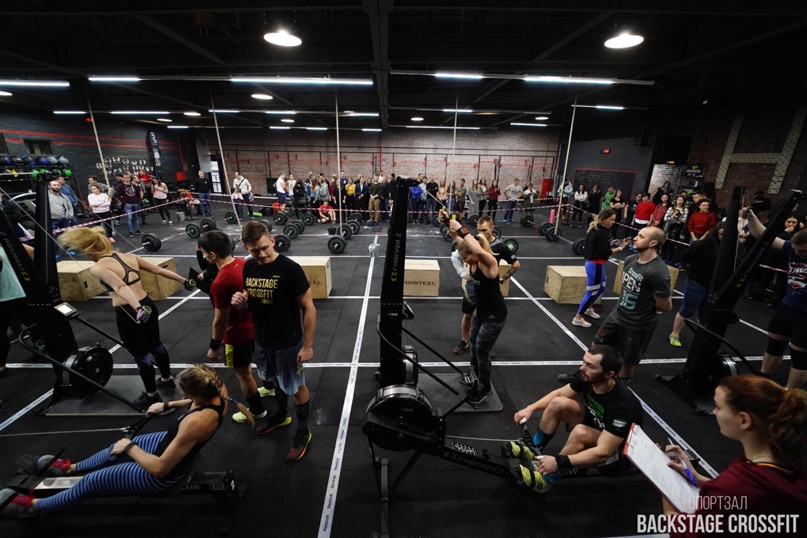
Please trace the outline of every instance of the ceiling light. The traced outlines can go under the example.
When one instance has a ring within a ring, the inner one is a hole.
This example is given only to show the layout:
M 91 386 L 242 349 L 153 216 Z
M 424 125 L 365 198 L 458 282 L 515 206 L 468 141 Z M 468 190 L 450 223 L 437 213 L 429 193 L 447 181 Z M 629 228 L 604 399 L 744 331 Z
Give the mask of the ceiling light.
M 615 49 L 629 48 L 641 44 L 644 40 L 643 36 L 624 33 L 610 39 L 604 42 L 605 47 Z
M 610 85 L 616 82 L 612 79 L 597 78 L 575 77 L 543 76 L 526 76 L 523 80 L 530 82 L 559 83 L 584 84 L 593 84 Z
M 263 36 L 266 41 L 272 44 L 280 46 L 289 47 L 299 46 L 302 42 L 300 38 L 291 34 L 284 30 L 279 30 L 281 31 L 267 33 Z
M 264 110 L 265 115 L 266 114 L 281 115 L 295 115 L 297 111 L 291 110 Z
M 86 114 L 86 112 L 81 110 L 55 110 L 52 112 L 56 115 L 81 115 Z
M 471 109 L 442 109 L 442 112 L 451 113 L 471 113 L 474 111 Z
M 481 77 L 487 79 L 510 80 L 522 80 L 530 82 L 559 83 L 604 84 L 627 84 L 649 86 L 655 85 L 655 81 L 651 80 L 642 80 L 607 78 L 577 77 L 567 76 L 548 76 L 492 73 L 474 73 L 462 74 L 451 74 L 456 77 L 471 78 Z M 435 77 L 438 73 L 427 71 L 411 71 L 391 70 L 390 75 L 415 76 L 426 76 Z
M 239 110 L 233 109 L 209 109 L 208 112 L 211 113 L 219 113 L 232 114 L 236 114 L 240 112 Z
M 269 128 L 273 130 L 290 130 L 291 128 L 287 126 L 270 126 Z
M 378 113 L 370 112 L 359 112 L 348 111 L 344 112 L 349 116 L 356 117 L 378 117 L 379 115 Z
M 7 96 L 12 96 L 12 93 L 4 91 L 0 91 L 0 96 L 9 97 Z
M 604 105 L 572 105 L 573 107 L 578 108 L 591 108 L 605 110 L 623 110 L 626 108 L 622 106 Z
M 539 116 L 534 119 L 538 121 L 548 120 L 549 118 L 546 116 Z
M 484 78 L 484 75 L 474 74 L 452 73 L 444 73 L 438 72 L 433 75 L 438 78 L 464 79 L 465 80 L 480 80 Z
M 362 128 L 362 131 L 367 132 L 380 132 L 383 130 L 379 128 Z
M 518 126 L 537 127 L 546 127 L 547 125 L 548 124 L 527 123 L 526 123 L 513 122 L 509 124 L 512 126 Z
M 193 117 L 197 117 L 201 116 L 201 113 L 194 111 L 186 111 L 188 112 L 183 112 L 183 115 Z
M 287 123 L 294 123 L 294 119 L 284 118 L 280 120 L 282 121 L 280 122 Z
M 63 81 L 20 80 L 0 80 L 0 86 L 30 87 L 68 87 L 70 86 L 69 82 Z
M 418 117 L 416 116 L 411 118 L 411 121 L 418 122 L 424 121 L 424 118 L 422 117 Z
M 312 131 L 327 131 L 327 128 L 325 127 L 308 127 L 305 129 Z
M 273 83 L 284 84 L 304 84 L 327 85 L 356 85 L 373 86 L 373 79 L 337 79 L 324 77 L 322 78 L 290 77 L 232 77 L 228 80 L 238 83 L 273 84 Z
M 273 96 L 263 93 L 256 93 L 251 95 L 253 98 L 261 100 L 272 100 Z
M 133 76 L 89 76 L 88 79 L 89 81 L 98 82 L 137 82 L 141 80 L 139 77 Z
M 116 115 L 167 115 L 171 113 L 167 111 L 147 111 L 149 110 L 143 111 L 125 110 L 115 111 L 114 110 L 109 113 Z
M 171 123 L 173 120 L 165 118 L 157 118 L 157 122 L 158 121 L 166 123 Z
M 168 125 L 170 126 L 166 126 L 170 129 L 187 129 L 190 127 L 186 125 Z
M 404 127 L 408 128 L 431 129 L 446 129 L 469 130 L 479 130 L 481 127 L 470 127 L 456 126 L 458 127 L 450 126 L 440 126 L 418 125 L 407 125 Z

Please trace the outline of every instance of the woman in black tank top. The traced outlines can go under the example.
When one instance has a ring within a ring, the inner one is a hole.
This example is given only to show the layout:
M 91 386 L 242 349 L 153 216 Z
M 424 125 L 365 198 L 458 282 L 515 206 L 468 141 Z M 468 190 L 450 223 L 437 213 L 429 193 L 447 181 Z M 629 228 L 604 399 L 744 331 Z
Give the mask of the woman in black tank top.
M 197 454 L 213 436 L 221 425 L 227 405 L 228 396 L 226 388 L 214 370 L 206 365 L 197 364 L 182 371 L 177 378 L 178 385 L 186 399 L 152 405 L 147 412 L 157 414 L 190 404 L 189 411 L 176 419 L 167 431 L 138 435 L 132 439 L 124 438 L 87 459 L 74 464 L 63 458 L 52 463 L 47 474 L 52 476 L 69 475 L 84 475 L 74 487 L 47 498 L 36 499 L 28 495 L 18 495 L 12 501 L 11 508 L 18 512 L 53 511 L 68 508 L 90 498 L 102 496 L 146 495 L 168 490 L 191 471 Z
M 492 392 L 490 379 L 491 371 L 490 352 L 505 324 L 507 315 L 507 309 L 500 289 L 499 266 L 484 235 L 480 234 L 475 237 L 457 221 L 448 219 L 448 214 L 441 210 L 441 217 L 446 220 L 463 261 L 471 266 L 471 277 L 476 293 L 476 311 L 469 334 L 469 341 L 471 353 L 471 365 L 477 380 L 472 387 L 468 396 L 468 402 L 475 406 L 481 404 Z

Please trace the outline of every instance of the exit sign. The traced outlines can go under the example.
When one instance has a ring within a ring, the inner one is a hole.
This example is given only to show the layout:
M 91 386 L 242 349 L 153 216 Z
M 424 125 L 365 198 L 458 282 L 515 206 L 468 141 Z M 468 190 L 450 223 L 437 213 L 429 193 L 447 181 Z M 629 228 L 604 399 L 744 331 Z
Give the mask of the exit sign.
M 610 148 L 605 148 L 601 150 L 602 155 L 603 154 L 610 154 L 611 151 Z

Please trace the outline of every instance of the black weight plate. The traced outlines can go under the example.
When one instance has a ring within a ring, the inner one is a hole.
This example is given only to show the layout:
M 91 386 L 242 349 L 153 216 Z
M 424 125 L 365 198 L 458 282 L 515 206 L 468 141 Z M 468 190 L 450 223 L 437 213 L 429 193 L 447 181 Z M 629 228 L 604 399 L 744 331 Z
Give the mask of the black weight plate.
M 188 237 L 192 239 L 197 239 L 201 236 L 201 232 L 200 227 L 195 224 L 191 223 L 186 226 L 185 230 Z
M 550 242 L 558 242 L 560 238 L 561 234 L 559 228 L 557 231 L 553 228 L 549 230 L 549 231 L 546 235 L 546 239 Z
M 520 220 L 520 224 L 525 227 L 531 227 L 534 223 L 534 219 L 532 215 L 524 215 Z
M 113 370 L 113 361 L 109 352 L 104 348 L 100 346 L 94 346 L 81 348 L 73 359 L 66 365 L 81 374 L 103 386 L 108 382 L 111 377 Z M 98 389 L 94 386 L 75 376 L 69 374 L 69 382 L 72 390 L 81 396 L 86 396 L 95 393 Z
M 235 239 L 237 238 L 230 237 L 231 253 L 234 253 L 236 249 L 237 245 L 240 241 L 240 239 Z
M 305 230 L 306 226 L 302 220 L 297 219 L 297 220 L 292 221 L 290 224 L 294 225 L 298 230 L 298 235 L 303 233 Z
M 274 215 L 273 219 L 274 223 L 281 225 L 285 225 L 288 221 L 288 215 L 285 213 L 279 213 L 275 215 Z
M 297 238 L 299 234 L 298 228 L 293 224 L 287 224 L 283 229 L 283 234 L 292 240 Z
M 238 221 L 236 213 L 230 211 L 225 213 L 225 219 L 227 223 L 232 224 L 237 224 Z
M 363 221 L 362 214 L 359 212 L 353 212 L 355 213 L 351 213 L 347 220 L 355 220 L 360 223 Z
M 574 254 L 579 255 L 583 255 L 585 248 L 586 238 L 580 238 L 573 243 L 572 248 Z
M 540 231 L 541 234 L 546 236 L 548 234 L 549 230 L 554 228 L 554 224 L 547 222 L 541 226 Z
M 274 247 L 275 251 L 280 253 L 287 252 L 290 248 L 291 244 L 291 240 L 286 236 L 282 234 L 275 236 L 275 243 Z
M 472 214 L 468 219 L 469 222 L 474 226 L 476 226 L 479 220 L 480 216 L 477 214 Z
M 149 252 L 154 252 L 158 251 L 161 247 L 161 239 L 154 234 L 150 233 L 145 233 L 142 238 L 141 243 L 144 249 Z
M 515 254 L 517 253 L 519 248 L 519 244 L 517 240 L 513 238 L 509 238 L 505 240 L 504 241 L 504 245 L 513 253 L 511 254 Z
M 443 224 L 440 224 L 439 230 L 445 241 L 451 241 L 453 240 L 450 233 L 450 230 L 447 225 Z
M 315 224 L 316 220 L 316 218 L 313 214 L 307 213 L 301 217 L 302 222 L 307 226 L 311 226 Z
M 352 231 L 349 225 L 345 224 L 340 224 L 337 228 L 337 234 L 342 236 L 346 240 L 350 240 L 352 237 Z
M 203 233 L 209 231 L 217 229 L 216 221 L 210 218 L 209 218 L 205 218 L 200 221 L 200 228 Z
M 263 224 L 268 230 L 270 232 L 272 231 L 273 227 L 272 221 L 271 221 L 267 219 L 260 219 L 259 222 Z
M 346 250 L 346 241 L 342 237 L 338 236 L 334 236 L 329 238 L 327 245 L 330 252 L 334 254 L 340 254 Z
M 501 231 L 497 228 L 493 228 L 492 233 L 492 235 L 496 238 L 501 238 Z
M 435 215 L 432 220 L 432 224 L 436 227 L 438 227 L 443 223 L 441 223 L 439 215 Z
M 357 220 L 351 219 L 349 220 L 348 220 L 346 224 L 350 227 L 352 234 L 355 235 L 359 233 L 361 229 L 361 225 Z

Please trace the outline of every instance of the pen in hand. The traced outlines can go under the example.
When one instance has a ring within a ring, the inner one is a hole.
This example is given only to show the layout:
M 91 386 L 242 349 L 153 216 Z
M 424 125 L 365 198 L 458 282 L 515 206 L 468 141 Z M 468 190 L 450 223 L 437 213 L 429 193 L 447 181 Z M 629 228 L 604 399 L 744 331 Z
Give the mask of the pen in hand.
M 691 484 L 696 487 L 699 487 L 696 479 L 685 461 L 682 460 L 681 462 L 685 468 L 683 470 Z M 672 439 L 668 437 L 668 442 L 669 440 L 670 445 L 676 446 Z

